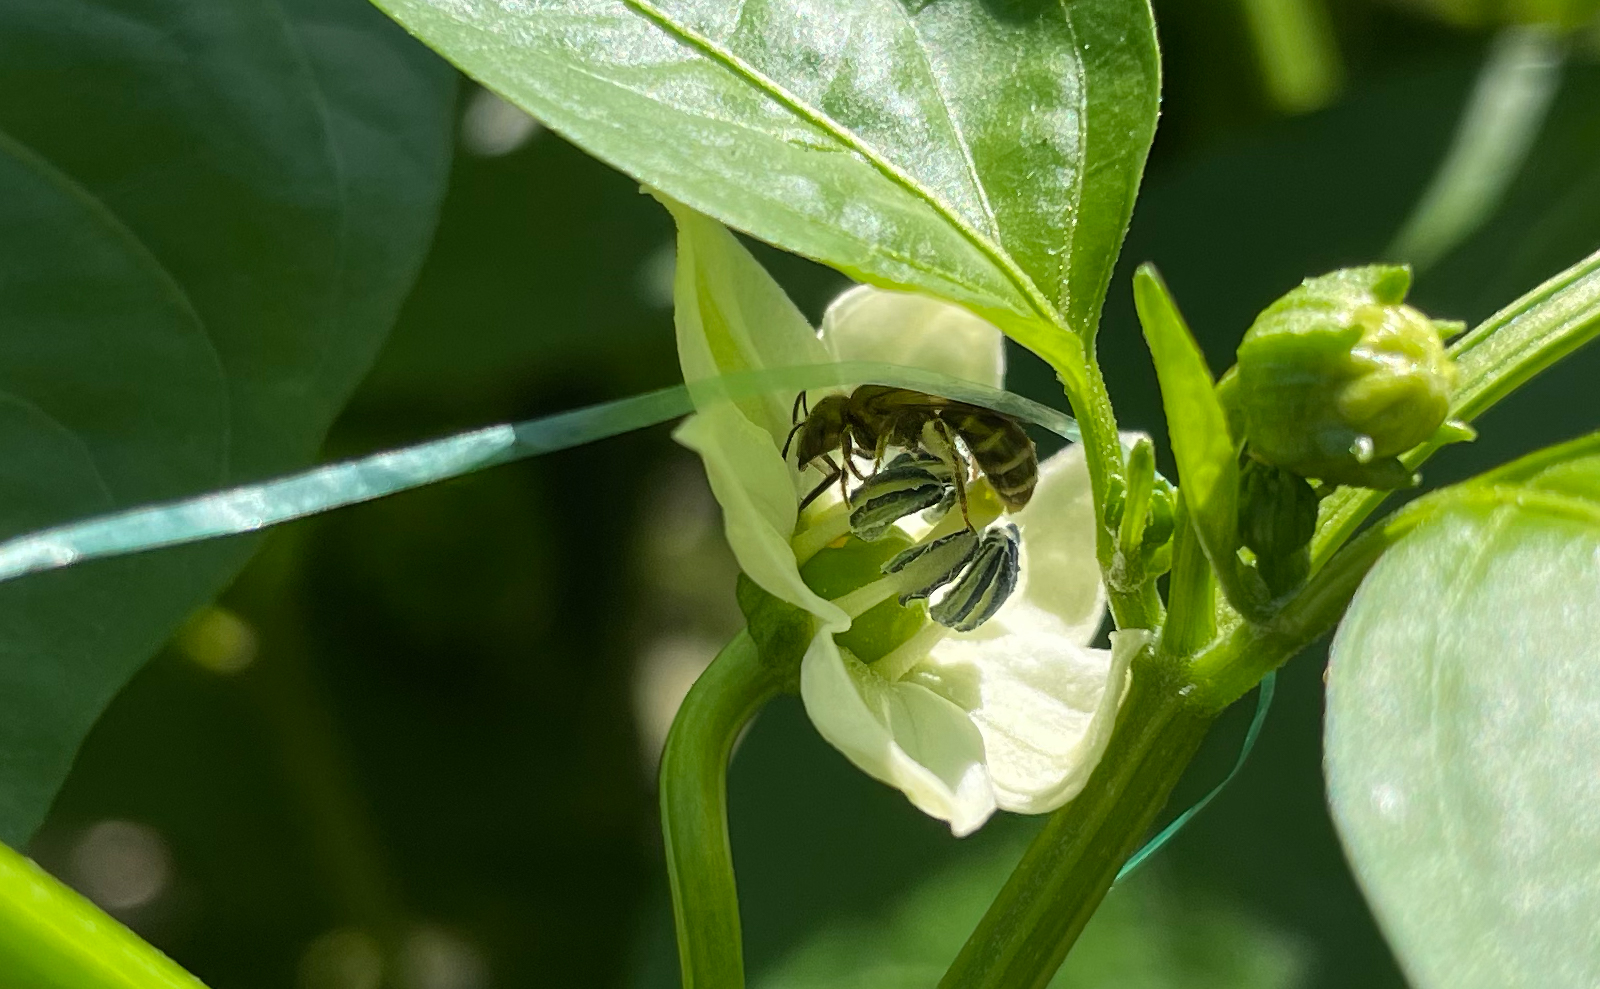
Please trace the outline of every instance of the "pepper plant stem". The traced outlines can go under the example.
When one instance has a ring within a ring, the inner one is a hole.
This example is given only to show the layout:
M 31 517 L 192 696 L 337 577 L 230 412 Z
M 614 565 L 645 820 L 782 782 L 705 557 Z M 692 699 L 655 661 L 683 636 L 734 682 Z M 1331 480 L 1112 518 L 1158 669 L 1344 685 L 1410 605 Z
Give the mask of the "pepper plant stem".
M 661 816 L 684 989 L 740 989 L 744 984 L 741 929 L 727 818 L 726 772 L 737 735 L 761 707 L 784 687 L 784 673 L 762 663 L 756 645 L 743 630 L 719 654 L 693 686 L 673 722 L 662 758 L 660 777 Z
M 0 969 L 6 986 L 27 986 L 36 989 L 205 989 L 199 981 L 135 934 L 15 851 L 0 844 Z
M 1082 794 L 1052 814 L 942 980 L 939 989 L 1042 989 L 1049 983 L 1126 861 L 1149 829 L 1204 736 L 1215 715 L 1193 703 L 1179 664 L 1158 661 L 1149 649 L 1139 659 L 1110 744 Z

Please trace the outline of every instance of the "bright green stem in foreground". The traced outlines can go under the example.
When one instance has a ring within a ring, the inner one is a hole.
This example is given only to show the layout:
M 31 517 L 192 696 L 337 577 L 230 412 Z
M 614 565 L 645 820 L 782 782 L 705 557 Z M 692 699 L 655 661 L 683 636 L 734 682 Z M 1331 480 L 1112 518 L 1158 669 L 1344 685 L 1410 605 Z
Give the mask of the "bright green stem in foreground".
M 0 971 L 5 985 L 41 989 L 204 989 L 203 984 L 104 912 L 10 848 L 0 844 Z
M 696 681 L 673 722 L 663 754 L 660 777 L 661 816 L 674 913 L 683 989 L 738 989 L 744 985 L 741 930 L 727 819 L 726 772 L 736 737 L 756 712 L 784 687 L 784 674 L 763 664 L 749 633 L 741 631 Z
M 939 985 L 941 989 L 1044 989 L 1110 887 L 1123 863 L 1136 850 L 1198 747 L 1215 715 L 1193 703 L 1175 664 L 1157 664 L 1149 650 L 1139 658 L 1111 743 L 1083 792 L 1051 816 Z

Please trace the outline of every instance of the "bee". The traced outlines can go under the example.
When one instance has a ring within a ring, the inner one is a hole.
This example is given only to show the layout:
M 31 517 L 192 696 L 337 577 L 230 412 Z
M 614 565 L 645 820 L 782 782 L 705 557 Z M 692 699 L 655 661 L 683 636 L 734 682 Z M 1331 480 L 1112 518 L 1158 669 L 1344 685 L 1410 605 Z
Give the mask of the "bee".
M 856 457 L 871 454 L 875 467 L 882 464 L 887 448 L 929 452 L 951 464 L 958 502 L 967 518 L 966 479 L 974 467 L 987 479 L 1002 503 L 1013 512 L 1027 504 L 1037 483 L 1038 465 L 1036 446 L 1015 417 L 982 407 L 904 388 L 862 384 L 848 396 L 830 395 L 808 410 L 806 392 L 797 395 L 793 412 L 794 425 L 782 449 L 786 458 L 792 445 L 801 470 L 820 461 L 830 473 L 805 500 L 807 504 L 837 479 L 848 502 L 847 478 L 866 479 L 855 464 Z M 928 449 L 929 428 L 944 449 Z M 830 453 L 839 450 L 843 464 L 834 463 Z

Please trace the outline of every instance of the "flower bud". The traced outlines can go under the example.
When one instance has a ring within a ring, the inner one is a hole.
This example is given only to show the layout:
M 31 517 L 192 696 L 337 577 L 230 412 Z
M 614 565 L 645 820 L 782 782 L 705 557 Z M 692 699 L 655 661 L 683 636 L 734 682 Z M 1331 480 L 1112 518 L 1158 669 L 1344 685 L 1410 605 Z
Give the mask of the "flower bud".
M 1258 571 L 1272 596 L 1288 593 L 1304 582 L 1310 571 L 1310 544 L 1315 533 L 1319 499 L 1306 479 L 1283 469 L 1247 459 L 1241 471 L 1239 510 L 1239 531 L 1242 544 L 1255 554 Z
M 1238 407 L 1250 453 L 1259 461 L 1329 483 L 1378 488 L 1406 487 L 1416 482 L 1396 456 L 1429 439 L 1445 424 L 1455 369 L 1443 346 L 1441 330 L 1454 330 L 1456 324 L 1438 324 L 1402 301 L 1411 281 L 1408 267 L 1375 265 L 1341 270 L 1306 281 L 1261 312 L 1238 349 Z

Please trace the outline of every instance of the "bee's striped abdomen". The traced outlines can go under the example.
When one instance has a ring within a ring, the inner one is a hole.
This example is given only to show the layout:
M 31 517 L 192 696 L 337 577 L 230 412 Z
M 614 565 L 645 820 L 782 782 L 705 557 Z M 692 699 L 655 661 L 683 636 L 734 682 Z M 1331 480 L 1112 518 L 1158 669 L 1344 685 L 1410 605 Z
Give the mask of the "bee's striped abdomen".
M 1037 483 L 1038 464 L 1035 446 L 1020 424 L 1010 418 L 986 411 L 972 411 L 950 416 L 950 425 L 964 440 L 977 466 L 988 479 L 996 493 L 1009 510 L 1015 511 L 1027 504 Z

